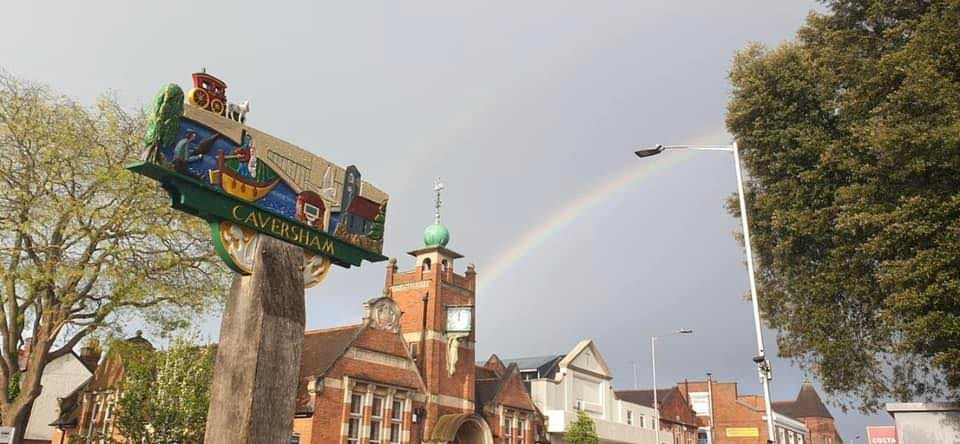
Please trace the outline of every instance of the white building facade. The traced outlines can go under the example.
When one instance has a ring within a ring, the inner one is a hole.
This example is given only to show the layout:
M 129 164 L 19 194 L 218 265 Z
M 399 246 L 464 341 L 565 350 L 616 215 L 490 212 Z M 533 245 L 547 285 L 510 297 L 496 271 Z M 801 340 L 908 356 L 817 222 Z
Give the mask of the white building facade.
M 516 360 L 528 385 L 533 401 L 547 418 L 547 428 L 552 444 L 564 444 L 564 435 L 572 422 L 576 421 L 579 411 L 583 411 L 594 421 L 600 442 L 604 444 L 655 444 L 654 409 L 617 399 L 612 386 L 612 374 L 592 340 L 583 340 L 568 353 L 562 356 Z M 522 362 L 529 362 L 528 368 L 523 368 Z
M 886 410 L 895 419 L 896 431 L 899 444 L 944 443 L 960 443 L 960 403 L 934 402 L 927 403 L 917 402 L 909 402 L 907 403 L 886 403 Z
M 43 441 L 50 442 L 53 436 L 55 428 L 49 424 L 56 420 L 60 413 L 59 409 L 58 398 L 66 397 L 92 377 L 93 371 L 82 362 L 80 357 L 73 353 L 69 353 L 54 360 L 47 364 L 41 377 L 42 390 L 38 398 L 34 401 L 24 435 L 25 440 Z

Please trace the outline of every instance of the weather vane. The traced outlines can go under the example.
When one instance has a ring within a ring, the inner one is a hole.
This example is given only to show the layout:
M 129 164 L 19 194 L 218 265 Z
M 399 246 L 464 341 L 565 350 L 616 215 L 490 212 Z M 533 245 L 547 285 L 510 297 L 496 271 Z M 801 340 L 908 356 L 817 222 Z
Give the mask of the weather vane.
M 436 194 L 435 201 L 435 221 L 438 225 L 440 222 L 440 210 L 442 201 L 441 200 L 441 193 L 445 186 L 441 181 L 439 177 L 437 177 L 434 182 L 434 190 Z

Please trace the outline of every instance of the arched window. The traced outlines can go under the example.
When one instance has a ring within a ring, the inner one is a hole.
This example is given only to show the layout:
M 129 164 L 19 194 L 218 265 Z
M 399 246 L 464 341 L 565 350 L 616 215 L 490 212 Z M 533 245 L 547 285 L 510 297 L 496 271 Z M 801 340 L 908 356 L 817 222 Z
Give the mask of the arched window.
M 429 258 L 425 258 L 422 263 L 422 271 L 430 271 L 431 269 L 431 259 Z
M 441 262 L 441 270 L 442 272 L 446 272 L 448 267 L 448 263 L 447 259 L 443 259 Z

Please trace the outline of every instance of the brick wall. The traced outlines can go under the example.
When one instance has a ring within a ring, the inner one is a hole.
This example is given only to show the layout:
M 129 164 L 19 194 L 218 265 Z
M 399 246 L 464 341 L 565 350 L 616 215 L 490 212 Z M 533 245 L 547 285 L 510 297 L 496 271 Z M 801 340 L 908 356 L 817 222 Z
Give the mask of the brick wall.
M 750 442 L 767 442 L 766 424 L 763 419 L 764 413 L 762 408 L 757 409 L 754 400 L 748 396 L 738 400 L 737 383 L 712 382 L 713 399 L 712 406 L 715 425 L 714 432 L 714 444 L 740 444 Z M 703 381 L 682 383 L 677 385 L 689 402 L 689 392 L 709 392 L 707 382 Z M 726 435 L 755 428 L 760 437 L 731 437 Z M 697 418 L 701 425 L 709 425 L 710 416 L 701 416 Z
M 687 443 L 689 437 L 696 443 L 699 422 L 697 417 L 680 390 L 675 390 L 667 395 L 666 399 L 658 400 L 661 404 L 660 415 L 662 430 L 668 430 L 676 436 L 680 436 L 683 443 Z
M 831 418 L 804 418 L 805 423 L 810 432 L 810 438 L 809 440 L 811 444 L 840 444 L 842 440 L 836 429 L 834 420 Z
M 344 402 L 344 393 L 342 389 L 325 388 L 322 392 L 318 394 L 314 407 L 314 413 L 310 420 L 312 428 L 309 432 L 310 442 L 302 438 L 301 443 L 321 444 L 326 443 L 341 443 L 342 424 L 346 415 L 346 406 Z

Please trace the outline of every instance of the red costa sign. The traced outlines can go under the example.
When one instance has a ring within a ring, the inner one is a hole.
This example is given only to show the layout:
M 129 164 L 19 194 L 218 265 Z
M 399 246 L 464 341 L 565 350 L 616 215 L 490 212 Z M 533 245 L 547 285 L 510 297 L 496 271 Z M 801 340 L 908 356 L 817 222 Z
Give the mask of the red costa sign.
M 867 428 L 867 444 L 898 444 L 897 435 L 895 426 L 872 426 Z

